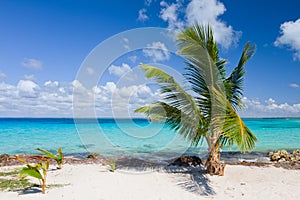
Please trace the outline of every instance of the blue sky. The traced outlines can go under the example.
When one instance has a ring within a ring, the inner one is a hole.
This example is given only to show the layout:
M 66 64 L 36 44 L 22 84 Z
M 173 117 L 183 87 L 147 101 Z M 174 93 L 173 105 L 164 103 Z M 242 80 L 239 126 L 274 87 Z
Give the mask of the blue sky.
M 121 32 L 136 28 L 147 27 L 155 27 L 168 28 L 173 33 L 197 21 L 201 23 L 210 23 L 214 29 L 216 38 L 221 50 L 221 56 L 228 59 L 227 69 L 232 69 L 238 61 L 243 45 L 249 40 L 257 45 L 257 53 L 246 66 L 247 72 L 245 83 L 245 97 L 244 101 L 248 109 L 241 114 L 246 117 L 265 117 L 300 116 L 300 25 L 299 2 L 295 0 L 290 0 L 286 3 L 267 0 L 240 1 L 220 0 L 175 0 L 171 1 L 153 0 L 100 1 L 68 0 L 55 1 L 51 0 L 1 0 L 0 5 L 0 117 L 72 117 L 72 96 L 74 88 L 83 87 L 76 77 L 82 63 L 89 53 L 101 42 Z M 154 88 L 142 83 L 142 78 L 138 84 L 134 76 L 135 84 L 118 83 L 124 73 L 130 73 L 141 62 L 153 62 L 171 66 L 180 73 L 182 65 L 178 59 L 161 51 L 152 52 L 144 50 L 129 53 L 118 59 L 107 68 L 98 85 L 89 91 L 96 95 L 97 106 L 96 110 L 100 116 L 111 116 L 111 106 L 110 97 L 114 92 L 117 99 L 126 99 L 130 106 L 126 108 L 128 112 L 139 106 L 149 102 L 159 95 Z M 171 50 L 163 42 L 154 41 L 148 46 Z M 129 48 L 133 41 L 125 37 L 120 43 L 121 47 Z M 96 72 L 92 69 L 86 69 L 90 75 Z M 125 108 L 121 105 L 116 105 L 116 112 L 119 107 Z

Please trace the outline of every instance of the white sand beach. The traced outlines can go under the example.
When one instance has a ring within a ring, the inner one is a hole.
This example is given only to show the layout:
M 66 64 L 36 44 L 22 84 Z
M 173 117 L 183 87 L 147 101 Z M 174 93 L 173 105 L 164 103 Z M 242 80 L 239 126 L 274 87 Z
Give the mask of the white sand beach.
M 225 176 L 212 176 L 198 172 L 194 170 L 187 172 L 178 168 L 173 168 L 156 170 L 130 170 L 118 169 L 114 172 L 110 172 L 106 166 L 102 166 L 98 164 L 89 164 L 71 165 L 65 164 L 62 170 L 50 169 L 47 178 L 49 184 L 67 184 L 66 186 L 47 189 L 46 194 L 42 194 L 37 188 L 19 195 L 17 192 L 0 192 L 0 199 L 10 200 L 17 199 L 70 199 L 78 200 L 82 199 L 117 200 L 137 200 L 144 199 L 179 200 L 214 199 L 281 199 L 298 199 L 300 195 L 300 187 L 299 183 L 300 177 L 300 170 L 289 170 L 281 168 L 269 167 L 256 167 L 236 165 L 227 165 L 225 171 Z M 1 171 L 12 169 L 14 167 L 0 167 Z

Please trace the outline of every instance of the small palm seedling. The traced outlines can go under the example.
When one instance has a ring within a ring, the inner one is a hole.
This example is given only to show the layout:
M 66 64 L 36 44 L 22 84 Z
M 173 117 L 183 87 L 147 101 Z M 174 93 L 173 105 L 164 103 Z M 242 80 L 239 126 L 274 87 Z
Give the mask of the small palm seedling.
M 21 169 L 20 174 L 21 178 L 25 178 L 26 176 L 30 176 L 38 179 L 40 183 L 42 189 L 42 193 L 45 194 L 46 186 L 46 182 L 47 172 L 49 168 L 49 163 L 50 165 L 49 159 L 44 157 L 42 158 L 40 158 L 40 162 L 36 164 L 31 164 L 21 158 L 17 157 L 15 159 L 26 164 L 26 166 Z
M 110 167 L 110 171 L 113 172 L 116 170 L 116 164 L 115 159 L 110 160 L 112 161 L 107 160 L 105 161 L 105 165 L 108 165 Z
M 61 169 L 62 169 L 63 160 L 63 156 L 62 149 L 60 146 L 58 149 L 58 153 L 59 154 L 55 155 L 52 153 L 46 150 L 38 148 L 36 148 L 36 150 L 41 151 L 43 154 L 44 152 L 45 157 L 50 158 L 56 161 L 58 165 L 58 168 Z

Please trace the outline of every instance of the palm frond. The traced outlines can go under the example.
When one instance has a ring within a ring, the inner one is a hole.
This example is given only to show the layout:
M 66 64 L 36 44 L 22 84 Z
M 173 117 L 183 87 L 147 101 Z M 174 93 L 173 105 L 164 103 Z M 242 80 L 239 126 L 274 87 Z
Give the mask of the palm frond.
M 192 145 L 197 146 L 201 138 L 206 134 L 207 130 L 207 126 L 203 124 L 204 125 L 198 125 L 197 129 L 194 128 L 194 123 L 193 119 L 185 115 L 178 109 L 167 104 L 163 102 L 158 102 L 156 103 L 141 107 L 135 110 L 135 112 L 146 114 L 151 120 L 156 121 L 164 121 L 165 124 L 172 130 L 176 131 L 191 142 Z
M 254 55 L 255 51 L 255 45 L 252 45 L 248 42 L 245 46 L 242 54 L 238 64 L 226 80 L 225 83 L 227 90 L 227 97 L 235 109 L 240 108 L 242 108 L 242 101 L 241 99 L 243 95 L 243 88 L 244 76 L 246 72 L 244 66 L 249 59 Z
M 184 52 L 191 44 L 193 45 L 197 45 L 206 51 L 212 61 L 218 69 L 219 73 L 224 79 L 225 75 L 225 68 L 226 60 L 220 58 L 219 54 L 219 50 L 217 44 L 214 39 L 214 36 L 213 31 L 210 25 L 208 24 L 207 26 L 199 25 L 197 22 L 193 27 L 189 27 L 182 32 L 182 33 L 178 35 L 177 42 L 177 46 L 179 47 L 180 51 L 180 52 Z M 199 55 L 203 52 L 199 51 L 198 53 Z
M 202 125 L 200 125 L 204 123 L 204 118 L 197 106 L 193 97 L 188 93 L 175 81 L 173 77 L 169 75 L 161 69 L 148 65 L 142 64 L 141 66 L 144 71 L 147 78 L 154 78 L 159 84 L 161 88 L 161 92 L 163 96 L 163 102 L 158 102 L 154 104 L 147 106 L 141 107 L 134 112 L 141 112 L 147 114 L 151 117 L 158 119 L 163 119 L 164 114 L 165 121 L 171 129 L 175 130 L 186 138 L 191 141 L 192 144 L 197 145 L 199 141 L 196 136 L 197 134 L 205 132 Z M 161 112 L 163 107 L 164 113 Z
M 239 116 L 229 101 L 224 94 L 219 94 L 219 91 L 215 89 L 212 90 L 216 93 L 216 102 L 215 106 L 216 106 L 215 110 L 222 110 L 215 113 L 215 116 L 213 120 L 213 132 L 219 132 L 218 140 L 223 143 L 231 144 L 235 143 L 243 151 L 249 151 L 255 147 L 255 142 L 257 142 L 257 138 L 245 124 Z M 225 107 L 226 113 L 222 112 Z
M 213 87 L 223 89 L 222 87 L 225 74 L 224 66 L 227 61 L 220 59 L 218 47 L 214 40 L 212 30 L 210 26 L 204 27 L 197 24 L 193 27 L 188 28 L 178 36 L 178 40 L 177 43 L 179 48 L 179 54 L 186 59 L 186 72 L 185 76 L 191 85 L 193 90 L 198 96 L 196 97 L 198 106 L 205 117 L 210 118 L 211 113 L 211 109 L 212 99 L 210 88 Z
M 243 151 L 247 151 L 252 150 L 255 146 L 255 142 L 259 141 L 258 140 L 251 130 L 247 127 L 243 121 L 238 115 L 234 109 L 230 105 L 229 113 L 227 113 L 225 121 L 223 128 L 224 134 L 224 136 L 229 138 L 235 143 L 236 143 L 239 148 Z

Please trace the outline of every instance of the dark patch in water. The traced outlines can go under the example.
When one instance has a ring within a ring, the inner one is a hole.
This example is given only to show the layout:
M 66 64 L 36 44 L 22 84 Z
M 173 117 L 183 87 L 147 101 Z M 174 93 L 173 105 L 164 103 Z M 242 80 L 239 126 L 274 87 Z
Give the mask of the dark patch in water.
M 84 145 L 76 145 L 80 148 L 84 148 L 83 149 L 94 147 L 97 145 L 94 144 L 88 144 Z

